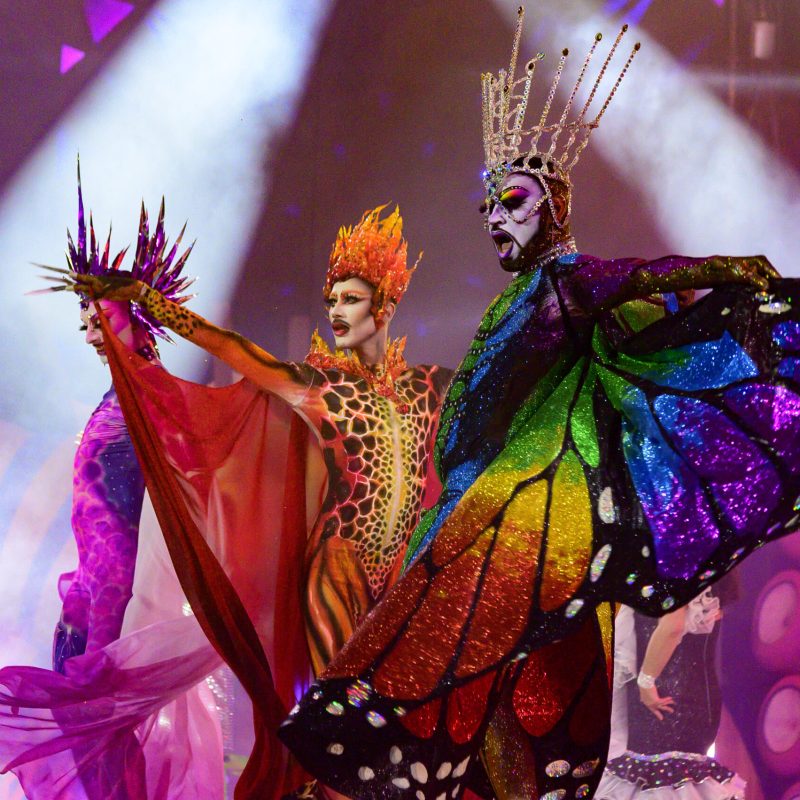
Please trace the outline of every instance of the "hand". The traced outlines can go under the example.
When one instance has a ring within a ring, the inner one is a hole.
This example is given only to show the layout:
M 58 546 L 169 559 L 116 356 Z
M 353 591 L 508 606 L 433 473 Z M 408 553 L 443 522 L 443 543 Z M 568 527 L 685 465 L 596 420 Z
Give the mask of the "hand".
M 639 687 L 640 699 L 643 704 L 660 720 L 664 720 L 664 713 L 674 713 L 674 700 L 670 697 L 663 698 L 659 696 L 658 690 L 655 686 L 651 688 L 645 688 Z
M 60 268 L 41 264 L 33 265 L 50 273 L 41 277 L 53 285 L 45 289 L 27 292 L 32 295 L 51 292 L 70 291 L 87 296 L 93 300 L 105 299 L 113 301 L 134 301 L 140 298 L 146 285 L 134 278 L 129 274 L 106 274 L 101 276 L 80 274 L 69 269 Z
M 750 285 L 762 291 L 768 290 L 771 280 L 781 277 L 779 273 L 770 263 L 765 256 L 757 256 L 735 262 L 732 266 L 730 282 L 739 283 Z
M 87 295 L 95 300 L 102 299 L 114 301 L 132 301 L 140 297 L 143 284 L 129 275 L 120 275 L 108 274 L 101 276 L 92 275 L 74 274 L 74 280 L 73 291 Z

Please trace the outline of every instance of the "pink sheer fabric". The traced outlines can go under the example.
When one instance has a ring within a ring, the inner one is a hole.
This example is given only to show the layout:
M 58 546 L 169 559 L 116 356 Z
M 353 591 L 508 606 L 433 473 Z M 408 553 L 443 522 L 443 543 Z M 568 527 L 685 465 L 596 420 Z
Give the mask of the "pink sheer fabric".
M 308 519 L 318 514 L 324 474 L 318 447 L 306 424 L 284 404 L 246 382 L 215 389 L 180 380 L 126 350 L 106 331 L 109 354 L 119 391 L 128 397 L 127 422 L 138 448 L 155 441 L 163 455 L 155 475 L 144 471 L 155 506 L 170 529 L 153 536 L 158 546 L 147 546 L 142 522 L 133 598 L 126 613 L 122 638 L 95 653 L 69 659 L 65 676 L 42 669 L 10 667 L 0 671 L 0 771 L 14 770 L 31 800 L 214 800 L 221 795 L 221 752 L 218 723 L 201 681 L 222 662 L 205 637 L 213 630 L 215 647 L 242 655 L 231 664 L 254 699 L 258 757 L 252 761 L 249 779 L 238 786 L 240 796 L 277 797 L 300 784 L 305 776 L 274 737 L 278 722 L 307 686 L 311 675 L 299 601 Z M 199 617 L 182 616 L 183 592 L 166 600 L 162 592 L 169 579 L 175 585 L 174 565 Z M 247 795 L 256 786 L 264 792 Z
M 297 786 L 305 775 L 275 736 L 279 724 L 309 682 L 311 673 L 299 600 L 303 581 L 307 520 L 317 518 L 321 495 L 319 450 L 305 422 L 282 402 L 244 381 L 223 388 L 209 388 L 178 379 L 124 348 L 104 323 L 104 333 L 112 374 L 169 552 L 182 586 L 206 635 L 230 666 L 253 702 L 255 742 L 252 756 L 237 785 L 236 797 L 276 798 Z
M 125 615 L 122 639 L 96 652 L 66 660 L 66 675 L 31 667 L 10 667 L 0 670 L 0 768 L 16 773 L 29 800 L 221 800 L 224 796 L 223 746 L 216 702 L 204 678 L 222 663 L 193 616 L 186 614 L 186 603 L 152 508 L 146 497 L 141 518 L 133 595 Z
M 98 651 L 67 660 L 64 675 L 35 667 L 8 667 L 0 670 L 0 761 L 3 771 L 14 770 L 29 800 L 132 800 L 191 797 L 187 794 L 171 794 L 166 786 L 148 788 L 144 752 L 148 738 L 159 731 L 158 711 L 193 687 L 220 664 L 217 654 L 210 648 L 194 618 L 184 617 L 144 628 Z

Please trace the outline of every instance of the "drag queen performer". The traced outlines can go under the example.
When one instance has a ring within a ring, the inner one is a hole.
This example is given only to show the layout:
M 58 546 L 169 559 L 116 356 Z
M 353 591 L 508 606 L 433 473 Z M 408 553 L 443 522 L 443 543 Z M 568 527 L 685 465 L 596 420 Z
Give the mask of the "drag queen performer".
M 106 349 L 123 354 L 115 384 L 120 392 L 133 387 L 126 415 L 135 439 L 140 423 L 144 445 L 137 442 L 156 509 L 169 541 L 171 523 L 181 528 L 175 538 L 198 534 L 186 552 L 204 551 L 200 540 L 220 539 L 231 582 L 207 559 L 209 574 L 185 577 L 198 583 L 186 591 L 199 615 L 208 614 L 207 631 L 268 719 L 256 731 L 273 736 L 284 709 L 288 711 L 312 671 L 318 675 L 398 575 L 409 538 L 418 521 L 428 477 L 429 458 L 441 399 L 450 372 L 434 366 L 409 367 L 402 356 L 404 340 L 389 340 L 388 327 L 413 271 L 406 267 L 407 247 L 398 210 L 381 219 L 381 207 L 365 213 L 357 226 L 338 231 L 323 291 L 337 348 L 332 353 L 316 333 L 304 363 L 282 363 L 234 332 L 222 330 L 138 281 L 110 276 L 74 275 L 83 291 L 114 300 L 133 299 L 164 325 L 218 357 L 249 380 L 235 386 L 215 391 L 177 380 L 118 347 L 117 339 L 107 336 Z M 271 763 L 262 741 L 262 760 L 251 759 L 252 775 L 263 769 L 257 790 L 246 774 L 242 796 L 270 797 L 270 792 L 291 790 L 299 772 L 276 779 L 274 749 Z M 182 498 L 170 488 L 158 459 L 166 457 L 166 470 L 191 486 Z M 159 398 L 181 396 L 169 409 Z M 242 640 L 223 647 L 232 632 Z M 267 694 L 273 682 L 279 698 Z M 172 554 L 180 573 L 181 556 Z
M 638 45 L 599 111 L 589 114 L 610 55 L 576 121 L 569 119 L 577 85 L 559 119 L 547 123 L 566 52 L 538 123 L 524 129 L 525 108 L 539 56 L 526 64 L 522 80 L 515 81 L 519 26 L 508 72 L 483 77 L 486 221 L 503 269 L 516 274 L 487 311 L 443 403 L 435 453 L 443 488 L 439 502 L 424 516 L 411 541 L 407 570 L 309 690 L 281 729 L 282 740 L 323 783 L 352 798 L 456 799 L 486 771 L 496 798 L 592 798 L 603 769 L 609 734 L 611 600 L 657 616 L 688 602 L 758 545 L 798 526 L 800 418 L 800 309 L 791 305 L 799 285 L 778 279 L 766 259 L 722 257 L 603 260 L 578 253 L 570 231 L 570 172 L 611 100 Z M 684 310 L 667 314 L 650 296 L 704 287 L 720 287 Z M 579 75 L 584 78 L 599 35 Z
M 627 749 L 617 757 L 610 759 L 597 793 L 598 800 L 745 800 L 745 783 L 734 773 L 706 754 L 716 738 L 722 706 L 721 693 L 715 669 L 715 656 L 721 616 L 720 598 L 712 595 L 710 587 L 687 605 L 656 620 L 633 612 L 627 607 L 617 616 L 633 614 L 633 622 L 625 641 L 615 643 L 615 689 L 619 678 L 637 683 L 625 682 L 620 693 L 615 692 L 614 701 L 627 702 Z
M 148 503 L 143 514 L 144 480 L 113 388 L 108 391 L 85 427 L 75 458 L 72 521 L 79 557 L 78 570 L 60 578 L 59 587 L 68 586 L 54 640 L 53 672 L 33 667 L 6 667 L 0 670 L 0 767 L 16 774 L 29 800 L 213 800 L 224 796 L 222 750 L 219 715 L 204 677 L 221 664 L 196 622 L 183 614 L 184 597 L 160 542 L 160 533 Z M 153 235 L 143 206 L 131 274 L 182 303 L 188 298 L 182 294 L 191 281 L 181 276 L 191 248 L 176 259 L 180 239 L 167 250 L 163 204 Z M 130 302 L 101 301 L 92 305 L 81 299 L 81 317 L 87 340 L 105 362 L 99 319 L 100 308 L 118 337 L 150 363 L 159 366 L 154 337 L 168 338 L 156 321 Z M 79 173 L 78 182 L 79 215 L 77 245 L 69 237 L 68 264 L 78 274 L 102 275 L 119 270 L 125 251 L 109 262 L 110 237 L 101 253 L 91 223 L 87 235 Z
M 60 576 L 59 586 L 65 586 L 63 610 L 55 632 L 53 650 L 53 668 L 62 673 L 65 659 L 101 648 L 119 637 L 125 611 L 132 594 L 138 534 L 144 491 L 144 482 L 113 385 L 91 416 L 83 432 L 75 458 L 73 473 L 72 527 L 78 549 L 79 565 L 77 571 Z M 171 252 L 163 259 L 164 234 L 163 209 L 151 239 L 143 206 L 132 276 L 158 288 L 179 304 L 188 298 L 179 294 L 192 282 L 181 276 L 190 248 L 174 263 L 180 238 Z M 99 302 L 113 331 L 126 345 L 150 361 L 157 361 L 156 336 L 165 336 L 162 328 L 138 307 L 126 302 L 103 301 Z M 75 273 L 101 275 L 118 270 L 126 251 L 121 251 L 110 265 L 108 245 L 101 256 L 96 248 L 94 229 L 90 224 L 91 243 L 88 249 L 81 184 L 78 171 L 79 222 L 77 247 L 69 236 L 68 264 Z M 107 363 L 97 312 L 84 296 L 80 299 L 82 330 L 86 330 L 86 342 L 94 348 L 103 363 Z

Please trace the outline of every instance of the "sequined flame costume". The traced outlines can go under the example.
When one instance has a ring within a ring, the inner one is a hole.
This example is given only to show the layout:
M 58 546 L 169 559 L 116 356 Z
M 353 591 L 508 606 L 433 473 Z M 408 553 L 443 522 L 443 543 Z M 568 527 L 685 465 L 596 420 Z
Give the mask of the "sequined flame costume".
M 11 665 L 0 670 L 0 770 L 14 772 L 29 800 L 178 800 L 222 799 L 224 793 L 220 724 L 203 679 L 221 664 L 194 618 L 181 613 L 185 599 L 163 548 L 163 540 L 147 503 L 143 509 L 144 481 L 116 392 L 111 388 L 86 424 L 75 458 L 72 521 L 79 559 L 78 570 L 60 577 L 64 608 L 54 636 L 53 670 Z M 182 303 L 189 281 L 181 275 L 190 250 L 176 258 L 180 239 L 168 250 L 162 204 L 158 220 L 151 234 L 147 213 L 142 206 L 136 251 L 129 274 Z M 110 260 L 110 234 L 101 252 L 90 217 L 87 231 L 79 171 L 77 244 L 68 237 L 68 269 L 48 268 L 53 286 L 45 291 L 62 291 L 70 285 L 66 275 L 119 275 L 126 250 Z M 155 337 L 167 335 L 136 303 L 118 303 L 113 311 L 117 326 L 139 350 L 136 356 L 156 370 L 162 369 L 156 357 Z M 94 326 L 93 312 L 102 316 L 102 308 L 81 297 L 82 317 Z
M 576 86 L 558 123 L 547 123 L 563 59 L 537 126 L 522 128 L 535 58 L 520 83 L 514 81 L 522 18 L 520 13 L 510 70 L 483 79 L 487 214 L 490 233 L 523 211 L 506 194 L 520 183 L 539 188 L 542 198 L 525 218 L 539 227 L 513 264 L 504 265 L 508 237 L 504 235 L 500 264 L 518 273 L 489 307 L 444 399 L 435 451 L 443 493 L 412 536 L 405 572 L 304 696 L 279 731 L 284 742 L 320 781 L 351 798 L 458 799 L 468 786 L 488 798 L 591 798 L 601 776 L 608 746 L 613 602 L 623 602 L 651 616 L 689 601 L 758 546 L 797 527 L 800 486 L 800 360 L 800 309 L 794 304 L 799 284 L 778 279 L 766 259 L 720 257 L 604 260 L 577 253 L 569 229 L 569 171 L 623 78 L 620 74 L 598 115 L 586 116 L 611 57 L 606 60 L 576 123 L 568 120 Z M 681 309 L 673 292 L 717 286 L 706 298 Z
M 723 701 L 714 663 L 720 627 L 718 617 L 721 601 L 708 587 L 683 610 L 683 634 L 669 660 L 656 681 L 660 695 L 674 699 L 674 712 L 664 714 L 660 721 L 640 700 L 636 679 L 658 621 L 639 614 L 632 614 L 631 625 L 619 636 L 624 640 L 615 643 L 615 701 L 627 704 L 627 750 L 609 761 L 597 793 L 599 800 L 745 800 L 745 782 L 731 770 L 706 754 L 716 739 Z
M 61 618 L 56 628 L 53 649 L 53 668 L 62 673 L 65 659 L 102 648 L 119 637 L 125 610 L 131 597 L 137 548 L 137 536 L 144 492 L 144 482 L 116 395 L 112 387 L 92 414 L 83 432 L 75 458 L 73 476 L 72 526 L 78 549 L 79 565 L 77 571 L 60 576 L 60 585 L 67 586 Z M 152 236 L 146 209 L 142 204 L 136 249 L 131 272 L 136 279 L 155 287 L 179 304 L 189 298 L 181 294 L 192 281 L 181 275 L 191 247 L 176 260 L 183 230 L 169 253 L 164 226 L 164 201 Z M 87 233 L 80 175 L 78 167 L 78 230 L 77 246 L 68 232 L 68 269 L 76 274 L 101 276 L 119 271 L 127 249 L 120 251 L 110 264 L 110 232 L 102 253 L 99 249 L 91 216 Z M 129 310 L 136 324 L 147 332 L 152 344 L 145 346 L 142 355 L 150 360 L 156 357 L 154 346 L 156 336 L 167 337 L 162 328 L 134 302 Z M 81 309 L 88 310 L 89 300 L 82 296 Z
M 111 344 L 108 357 L 166 539 L 180 541 L 189 558 L 206 558 L 204 572 L 188 574 L 183 557 L 172 555 L 188 595 L 208 634 L 254 698 L 257 734 L 263 735 L 237 788 L 240 796 L 276 797 L 297 787 L 303 774 L 285 760 L 285 750 L 271 737 L 313 672 L 319 674 L 398 576 L 409 538 L 419 519 L 424 494 L 435 477 L 428 468 L 441 401 L 450 372 L 435 366 L 408 366 L 403 356 L 404 340 L 389 341 L 382 363 L 367 366 L 354 351 L 331 350 L 316 333 L 308 357 L 301 363 L 283 363 L 233 332 L 223 330 L 145 286 L 129 281 L 122 291 L 130 292 L 154 320 L 226 361 L 248 380 L 224 389 L 210 389 L 178 380 Z M 337 282 L 359 277 L 373 288 L 371 315 L 380 326 L 389 304 L 400 301 L 410 279 L 399 211 L 381 217 L 382 207 L 366 213 L 356 226 L 340 230 L 333 248 L 324 290 L 326 298 Z M 85 283 L 97 294 L 113 298 L 124 281 Z M 178 396 L 181 403 L 158 400 Z

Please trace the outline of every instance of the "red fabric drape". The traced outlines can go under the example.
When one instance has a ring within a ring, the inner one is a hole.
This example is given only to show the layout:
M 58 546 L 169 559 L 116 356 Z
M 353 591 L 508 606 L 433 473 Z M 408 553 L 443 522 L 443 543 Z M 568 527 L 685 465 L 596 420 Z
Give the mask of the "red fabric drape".
M 101 313 L 107 355 L 118 395 L 170 555 L 183 589 L 206 636 L 235 673 L 252 700 L 256 740 L 253 751 L 236 788 L 236 798 L 274 799 L 293 785 L 302 773 L 288 763 L 287 753 L 274 735 L 291 701 L 309 673 L 299 602 L 306 524 L 305 476 L 309 431 L 305 423 L 274 399 L 244 381 L 218 390 L 182 381 L 129 351 L 113 335 Z M 275 667 L 275 678 L 265 651 L 265 644 Z M 286 421 L 273 422 L 280 410 Z M 274 469 L 268 462 L 283 459 Z

